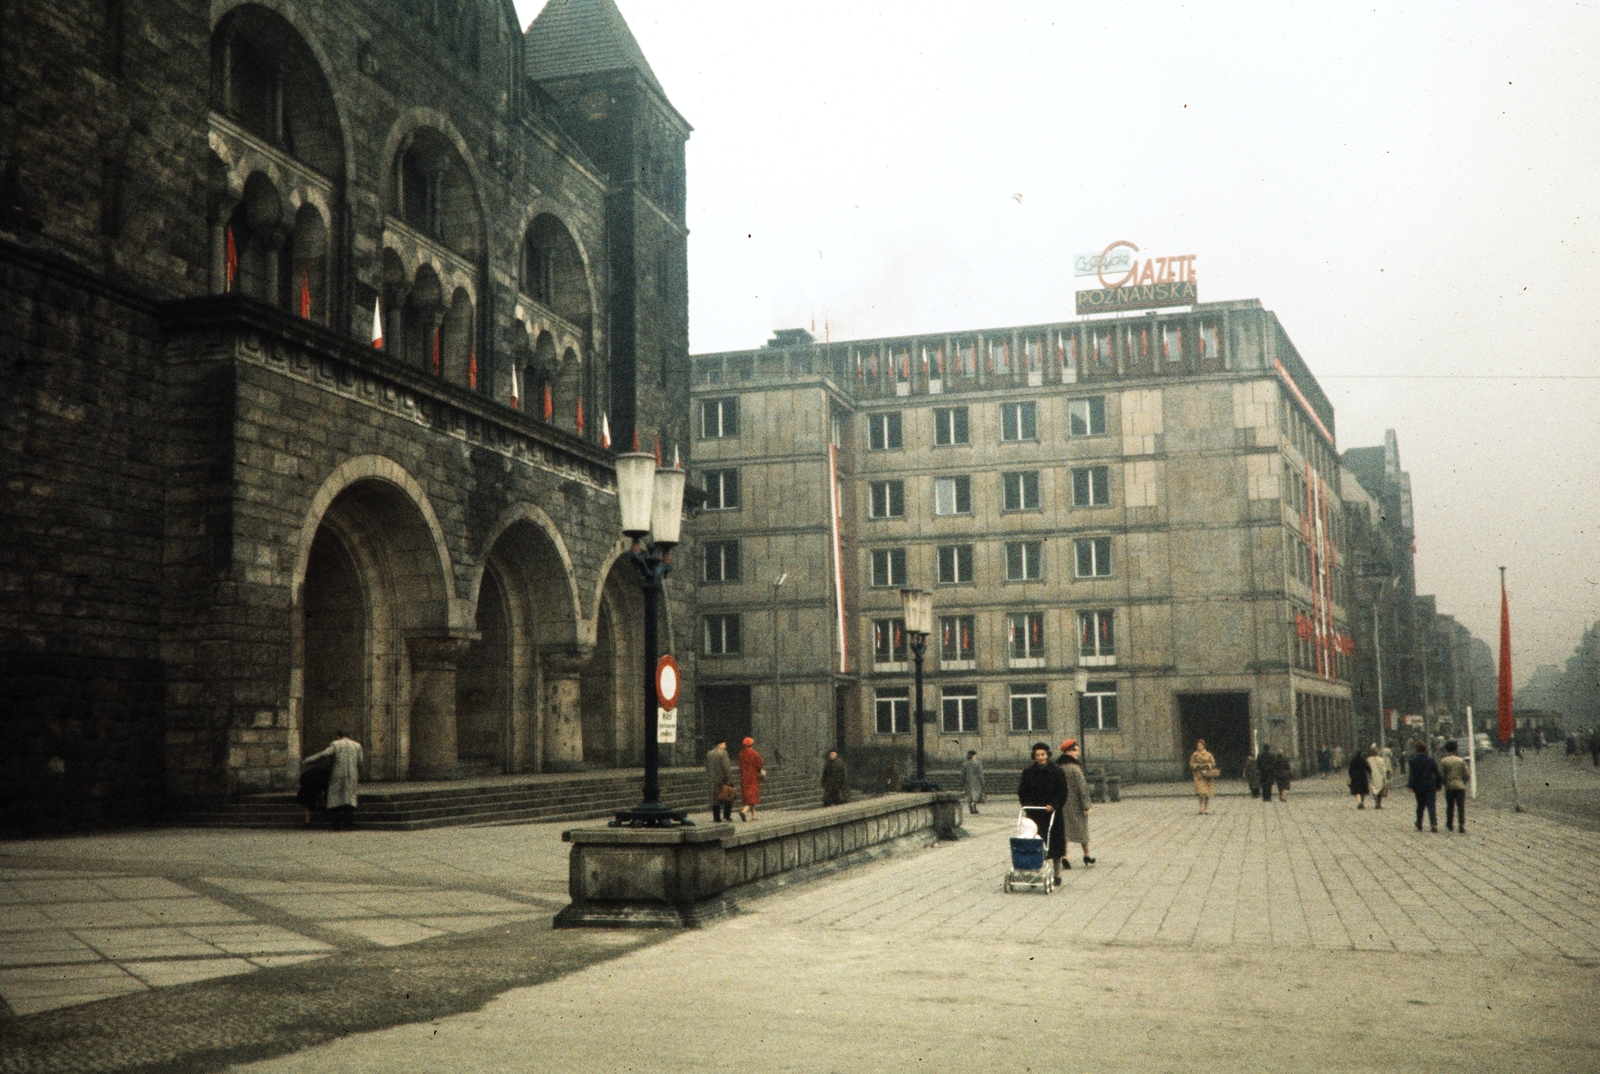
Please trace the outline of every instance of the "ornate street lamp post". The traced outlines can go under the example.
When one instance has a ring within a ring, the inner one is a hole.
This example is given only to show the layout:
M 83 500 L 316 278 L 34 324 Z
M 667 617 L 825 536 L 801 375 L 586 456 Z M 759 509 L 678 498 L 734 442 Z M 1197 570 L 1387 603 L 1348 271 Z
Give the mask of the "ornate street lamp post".
M 932 629 L 932 592 L 920 589 L 906 588 L 901 590 L 903 614 L 908 643 L 915 660 L 914 717 L 916 724 L 916 779 L 902 783 L 903 789 L 918 792 L 935 791 L 939 788 L 925 777 L 925 715 L 923 707 L 923 668 L 927 639 Z
M 658 602 L 666 575 L 670 572 L 670 552 L 679 541 L 686 474 L 675 459 L 672 468 L 659 468 L 654 455 L 632 451 L 616 457 L 617 486 L 623 533 L 633 542 L 628 557 L 636 571 L 644 603 L 644 638 L 645 772 L 644 801 L 632 809 L 618 812 L 611 826 L 658 827 L 692 824 L 684 810 L 676 810 L 660 802 L 656 673 L 658 661 Z

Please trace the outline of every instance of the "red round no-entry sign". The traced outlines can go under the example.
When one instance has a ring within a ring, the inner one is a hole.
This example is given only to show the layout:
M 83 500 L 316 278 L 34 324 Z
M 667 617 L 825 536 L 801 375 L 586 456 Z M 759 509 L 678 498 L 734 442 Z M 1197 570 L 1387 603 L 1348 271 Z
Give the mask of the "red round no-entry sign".
M 660 657 L 657 664 L 655 682 L 658 701 L 661 708 L 670 711 L 677 707 L 680 688 L 680 673 L 678 664 L 672 655 L 667 654 Z

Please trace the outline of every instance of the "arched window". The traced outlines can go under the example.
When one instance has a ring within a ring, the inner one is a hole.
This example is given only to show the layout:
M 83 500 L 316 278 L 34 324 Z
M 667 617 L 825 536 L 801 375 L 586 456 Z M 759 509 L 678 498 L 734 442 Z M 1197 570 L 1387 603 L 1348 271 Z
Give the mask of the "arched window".
M 483 226 L 470 174 L 452 142 L 439 131 L 431 128 L 421 128 L 412 135 L 398 156 L 391 179 L 390 210 L 414 230 L 441 243 L 463 258 L 476 259 L 482 247 Z
M 212 36 L 212 107 L 261 140 L 283 150 L 327 178 L 342 176 L 344 155 L 336 108 L 327 81 L 307 44 L 281 16 L 255 4 L 245 4 L 229 13 L 219 24 Z

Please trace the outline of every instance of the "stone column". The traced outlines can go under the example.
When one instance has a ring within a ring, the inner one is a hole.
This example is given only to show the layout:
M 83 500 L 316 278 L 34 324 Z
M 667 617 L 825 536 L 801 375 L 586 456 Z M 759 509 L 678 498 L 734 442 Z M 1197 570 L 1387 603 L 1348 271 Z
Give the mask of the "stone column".
M 456 676 L 458 660 L 469 643 L 468 639 L 452 637 L 414 637 L 409 639 L 411 670 L 411 690 L 410 777 L 414 779 L 453 779 L 458 777 L 456 706 Z
M 581 705 L 581 673 L 592 655 L 592 649 L 566 646 L 542 650 L 540 655 L 543 684 L 543 706 L 544 770 L 549 771 L 573 771 L 581 769 L 583 761 L 583 743 Z

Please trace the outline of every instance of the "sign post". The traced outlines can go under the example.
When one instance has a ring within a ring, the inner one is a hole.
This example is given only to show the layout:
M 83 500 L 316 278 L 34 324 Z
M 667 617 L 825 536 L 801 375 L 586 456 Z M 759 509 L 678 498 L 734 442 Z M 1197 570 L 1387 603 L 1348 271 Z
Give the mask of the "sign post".
M 655 686 L 658 703 L 657 744 L 675 744 L 677 739 L 677 709 L 681 679 L 678 665 L 672 654 L 664 654 L 658 659 L 655 676 Z

